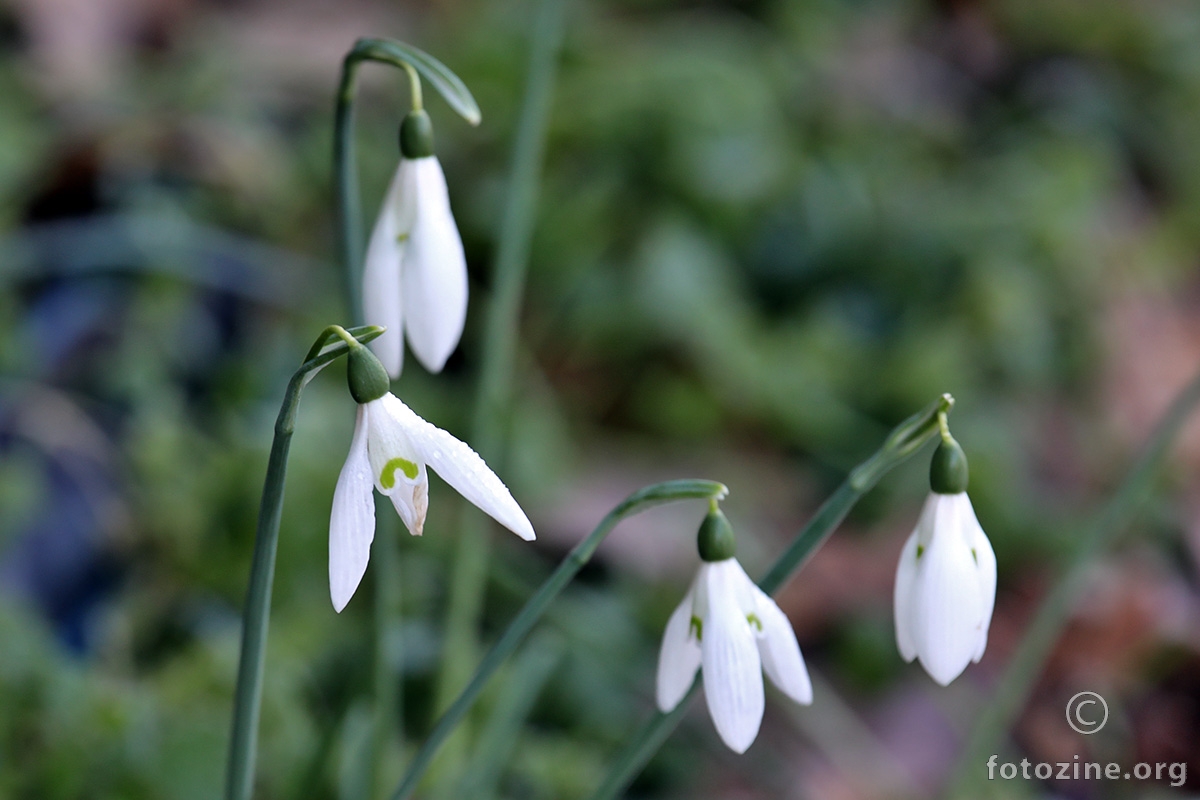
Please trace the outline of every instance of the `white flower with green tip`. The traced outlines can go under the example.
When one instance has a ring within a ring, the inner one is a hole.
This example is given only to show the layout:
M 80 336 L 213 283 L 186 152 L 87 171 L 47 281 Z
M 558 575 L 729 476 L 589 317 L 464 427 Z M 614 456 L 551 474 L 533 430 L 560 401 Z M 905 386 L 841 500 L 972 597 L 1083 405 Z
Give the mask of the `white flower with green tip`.
M 468 294 L 468 277 L 463 245 L 451 211 L 444 174 L 432 147 L 432 132 L 423 110 L 406 116 L 401 132 L 402 156 L 383 203 L 369 241 L 364 264 L 362 305 L 365 323 L 387 327 L 387 331 L 369 344 L 394 379 L 402 370 L 405 338 L 419 362 L 431 372 L 440 372 L 461 338 L 466 318 Z
M 995 600 L 997 573 L 995 554 L 977 519 L 967 493 L 967 469 L 965 456 L 957 443 L 948 438 L 935 452 L 931 473 L 931 491 L 916 527 L 902 549 L 895 582 L 894 607 L 897 644 L 902 657 L 909 662 L 917 658 L 933 679 L 944 687 L 961 674 L 970 663 L 979 661 L 984 654 Z
M 687 595 L 671 616 L 665 630 L 658 661 L 656 700 L 664 714 L 675 708 L 686 695 L 699 669 L 702 673 L 707 706 L 716 729 L 724 743 L 735 752 L 744 753 L 757 737 L 764 711 L 763 671 L 786 696 L 801 704 L 812 703 L 812 685 L 790 621 L 774 601 L 753 583 L 733 555 L 733 537 L 725 517 L 718 511 L 708 516 L 701 528 L 699 541 L 703 562 Z
M 336 484 L 330 521 L 329 550 L 330 591 L 334 608 L 340 612 L 352 597 L 366 570 L 375 528 L 375 517 L 372 487 L 389 498 L 410 533 L 419 536 L 423 533 L 428 501 L 428 467 L 434 470 L 462 496 L 526 541 L 536 538 L 531 523 L 503 483 L 468 445 L 420 417 L 386 389 L 387 379 L 378 360 L 361 346 L 351 349 L 348 366 L 352 393 L 359 404 L 350 450 Z

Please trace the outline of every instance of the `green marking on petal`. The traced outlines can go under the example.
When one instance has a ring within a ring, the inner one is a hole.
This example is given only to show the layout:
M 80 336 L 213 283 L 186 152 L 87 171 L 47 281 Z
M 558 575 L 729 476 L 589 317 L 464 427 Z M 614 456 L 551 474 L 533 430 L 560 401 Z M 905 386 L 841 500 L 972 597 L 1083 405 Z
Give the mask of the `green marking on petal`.
M 409 233 L 399 233 L 396 238 L 397 243 L 402 244 L 406 242 L 409 238 Z
M 756 614 L 751 613 L 746 617 L 748 622 L 756 628 L 759 632 L 763 632 L 763 626 L 761 621 Z
M 407 478 L 411 480 L 416 478 L 419 471 L 417 466 L 414 462 L 398 457 L 390 460 L 385 464 L 380 477 L 380 484 L 386 489 L 391 489 L 395 486 L 396 478 L 395 473 L 397 469 L 401 470 Z
M 690 619 L 689 631 L 689 635 L 693 633 L 697 642 L 701 641 L 702 635 L 702 629 L 703 625 L 702 620 L 698 617 L 693 615 Z
M 977 553 L 975 548 L 971 548 L 971 554 L 977 566 L 978 564 L 978 558 Z
M 916 554 L 917 560 L 924 554 L 925 548 L 923 545 L 918 545 Z

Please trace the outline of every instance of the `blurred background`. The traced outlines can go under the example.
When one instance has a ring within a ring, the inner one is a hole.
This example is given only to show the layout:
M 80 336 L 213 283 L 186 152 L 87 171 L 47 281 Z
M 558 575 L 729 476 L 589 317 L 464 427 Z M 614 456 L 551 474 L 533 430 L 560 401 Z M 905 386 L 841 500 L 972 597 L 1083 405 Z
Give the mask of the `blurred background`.
M 524 312 L 510 455 L 499 471 L 540 532 L 534 548 L 496 530 L 483 638 L 494 637 L 563 554 L 627 493 L 651 481 L 695 476 L 725 481 L 743 563 L 757 576 L 890 427 L 947 390 L 958 399 L 952 426 L 972 461 L 971 498 L 999 559 L 999 594 L 987 656 L 946 690 L 896 654 L 890 603 L 896 560 L 928 490 L 926 452 L 887 477 L 781 595 L 816 682 L 815 705 L 799 709 L 772 692 L 759 741 L 741 758 L 722 748 L 700 703 L 628 792 L 631 798 L 931 798 L 953 774 L 964 736 L 1055 578 L 1174 394 L 1200 364 L 1200 6 L 1185 0 L 577 0 L 572 5 L 552 110 Z M 473 278 L 468 332 L 443 376 L 430 377 L 412 360 L 395 390 L 430 421 L 466 437 L 534 10 L 526 1 L 4 0 L 0 19 L 0 798 L 215 798 L 222 785 L 243 602 L 270 433 L 286 381 L 320 328 L 345 318 L 334 254 L 331 173 L 332 104 L 341 58 L 359 35 L 397 37 L 434 53 L 466 80 L 483 108 L 483 125 L 469 129 L 432 90 L 426 96 Z M 1187 762 L 1187 783 L 997 781 L 998 797 L 1177 797 L 1200 788 L 1200 427 L 1191 426 L 1122 543 L 1099 563 L 999 761 Z M 698 502 L 654 511 L 622 525 L 559 603 L 519 666 L 529 719 L 489 775 L 468 791 L 443 774 L 428 797 L 584 798 L 627 736 L 650 714 L 659 636 L 697 566 L 693 537 L 705 508 Z M 349 442 L 354 410 L 336 366 L 306 390 L 293 447 L 276 576 L 257 797 L 358 799 L 371 717 L 371 588 L 376 570 L 340 617 L 327 600 L 326 543 L 330 496 Z M 433 688 L 458 519 L 454 495 L 435 477 L 426 537 L 401 541 L 404 624 L 393 642 L 404 665 L 403 728 L 387 766 L 392 781 L 434 721 Z M 358 136 L 365 210 L 372 219 L 398 156 L 394 136 L 409 99 L 402 74 L 373 65 L 362 69 Z M 1062 719 L 1067 698 L 1087 689 L 1107 698 L 1112 718 L 1100 736 L 1077 736 Z M 480 723 L 513 696 L 494 688 L 481 705 Z

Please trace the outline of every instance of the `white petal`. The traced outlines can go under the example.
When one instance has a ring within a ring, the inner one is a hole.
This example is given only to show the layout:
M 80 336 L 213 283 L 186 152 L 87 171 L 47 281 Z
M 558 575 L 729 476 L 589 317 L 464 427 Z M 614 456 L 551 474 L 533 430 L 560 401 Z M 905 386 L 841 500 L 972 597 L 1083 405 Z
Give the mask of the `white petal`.
M 412 226 L 416 184 L 416 171 L 411 160 L 401 159 L 381 208 L 368 245 L 363 272 L 362 305 L 365 324 L 386 326 L 388 330 L 369 345 L 393 378 L 399 377 L 403 362 L 403 339 L 401 289 L 401 265 L 405 257 Z
M 371 491 L 372 481 L 367 449 L 369 419 L 365 407 L 359 406 L 349 454 L 340 473 L 334 492 L 329 535 L 329 571 L 331 600 L 336 611 L 341 612 L 356 590 L 365 572 L 369 560 L 370 546 L 374 536 L 374 505 Z
M 921 663 L 938 684 L 947 685 L 965 669 L 977 650 L 978 630 L 983 610 L 979 575 L 975 559 L 959 525 L 954 504 L 945 502 L 946 495 L 941 495 L 931 543 L 925 550 L 919 562 L 915 581 L 913 634 Z
M 763 671 L 782 692 L 798 703 L 806 705 L 812 702 L 812 685 L 793 629 L 789 619 L 773 600 L 755 586 L 756 600 L 756 616 L 762 627 L 757 640 Z
M 990 624 L 994 609 L 997 577 L 997 566 L 994 552 L 987 537 L 979 523 L 967 496 L 964 492 L 958 510 L 962 526 L 976 562 L 979 580 L 979 590 L 982 601 L 981 618 L 977 627 L 977 641 L 973 661 L 978 662 L 985 652 Z
M 923 548 L 928 548 L 932 540 L 939 514 L 945 500 L 949 495 L 930 492 L 923 507 L 915 529 L 918 545 Z
M 702 623 L 701 653 L 705 696 L 714 725 L 725 744 L 734 752 L 743 753 L 757 737 L 764 709 L 764 695 L 761 673 L 761 664 L 754 634 L 739 604 L 735 568 L 740 570 L 733 558 L 720 562 L 702 565 L 699 580 L 706 584 L 708 608 Z
M 918 534 L 915 530 L 907 539 L 900 555 L 894 587 L 894 622 L 898 649 L 905 662 L 911 662 L 917 657 L 917 651 L 913 631 L 913 602 L 914 586 L 918 564 Z
M 468 284 L 465 257 L 460 236 L 451 212 L 445 179 L 436 155 L 411 161 L 416 170 L 417 203 L 411 236 L 401 272 L 402 297 L 407 339 L 417 359 L 431 372 L 439 372 L 459 343 L 466 319 Z
M 664 714 L 674 709 L 688 692 L 701 662 L 701 647 L 692 634 L 692 593 L 690 590 L 671 616 L 666 627 L 660 651 L 656 683 L 656 696 L 658 707 Z
M 464 497 L 500 523 L 527 541 L 535 538 L 533 527 L 524 513 L 502 482 L 470 447 L 447 432 L 427 422 L 390 393 L 379 400 L 387 408 L 389 416 L 402 426 L 419 464 L 426 464 Z
M 759 601 L 759 596 L 763 594 L 735 557 L 718 563 L 723 565 L 721 569 L 729 572 L 728 581 L 732 587 L 737 604 L 745 616 L 756 614 Z
M 411 535 L 422 535 L 427 508 L 428 478 L 426 468 L 408 436 L 404 421 L 396 419 L 382 398 L 366 404 L 365 408 L 371 421 L 368 454 L 375 488 L 390 499 Z M 390 393 L 384 397 L 394 399 Z

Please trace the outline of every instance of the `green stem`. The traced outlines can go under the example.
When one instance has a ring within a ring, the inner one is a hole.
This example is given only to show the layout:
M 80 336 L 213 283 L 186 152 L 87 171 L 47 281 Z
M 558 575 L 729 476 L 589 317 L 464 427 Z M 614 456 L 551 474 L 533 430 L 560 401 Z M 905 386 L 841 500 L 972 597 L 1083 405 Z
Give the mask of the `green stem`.
M 503 469 L 503 445 L 511 400 L 521 305 L 525 285 L 554 80 L 565 27 L 566 0 L 541 0 L 532 37 L 530 64 L 514 145 L 513 163 L 499 236 L 494 274 L 494 292 L 488 310 L 483 341 L 482 368 L 472 428 L 472 445 L 496 470 Z M 490 552 L 486 521 L 480 514 L 463 517 L 452 571 L 444 650 L 437 687 L 436 708 L 444 708 L 461 688 L 478 656 L 477 631 Z M 454 764 L 446 765 L 451 772 L 458 772 Z
M 333 325 L 326 329 L 331 331 L 339 338 L 346 342 L 349 348 L 357 347 L 357 341 L 344 328 L 339 325 Z
M 402 664 L 395 644 L 400 633 L 401 615 L 401 582 L 397 517 L 388 498 L 376 495 L 376 536 L 372 547 L 375 589 L 373 674 L 375 704 L 368 781 L 368 799 L 373 800 L 382 796 L 384 785 L 383 765 L 395 730 L 402 730 L 402 697 L 400 689 L 403 679 Z
M 973 788 L 977 784 L 984 761 L 998 746 L 1002 733 L 1009 729 L 1028 700 L 1029 695 L 1083 590 L 1091 563 L 1111 545 L 1126 528 L 1138 506 L 1142 502 L 1181 429 L 1200 402 L 1200 377 L 1199 373 L 1180 393 L 1153 431 L 1147 444 L 1114 495 L 1077 546 L 1062 577 L 1042 603 L 1031 625 L 1008 664 L 987 705 L 979 714 L 946 796 L 977 796 Z
M 723 497 L 727 491 L 726 487 L 716 482 L 700 480 L 678 480 L 652 485 L 635 492 L 608 513 L 592 532 L 576 546 L 524 606 L 479 665 L 467 686 L 439 720 L 412 762 L 404 779 L 391 799 L 402 800 L 410 796 L 442 743 L 462 720 L 475 701 L 494 672 L 515 650 L 557 596 L 591 558 L 602 541 L 622 519 L 654 506 L 683 499 Z
M 242 636 L 226 782 L 226 800 L 250 800 L 253 786 L 271 596 L 283 499 L 288 455 L 302 389 L 316 372 L 347 352 L 350 346 L 339 338 L 339 326 L 330 326 L 321 333 L 303 363 L 290 380 L 277 418 L 260 507 L 248 589 L 245 604 Z M 382 329 L 372 326 L 352 329 L 349 333 L 359 342 L 367 342 L 382 333 Z
M 417 71 L 412 65 L 406 63 L 402 65 L 407 74 L 409 81 L 411 100 L 411 109 L 415 112 L 423 110 L 423 96 L 421 83 L 419 75 Z
M 954 398 L 944 395 L 924 410 L 906 420 L 894 429 L 879 450 L 853 470 L 758 583 L 764 592 L 772 595 L 808 560 L 833 532 L 858 500 L 872 488 L 884 474 L 904 461 L 939 433 L 938 416 L 949 412 Z M 606 778 L 592 795 L 591 800 L 609 800 L 618 796 L 644 767 L 681 721 L 700 686 L 699 675 L 683 700 L 669 713 L 657 713 L 637 731 L 618 755 Z
M 298 375 L 291 378 L 275 428 L 261 503 L 244 618 L 226 793 L 229 800 L 251 797 L 264 671 L 264 658 L 269 619 L 269 603 L 273 580 L 287 461 L 297 405 L 302 385 Z
M 543 632 L 533 638 L 518 657 L 513 660 L 503 679 L 504 690 L 497 698 L 486 724 L 481 728 L 468 771 L 458 783 L 454 797 L 476 800 L 490 800 L 496 794 L 496 787 L 520 742 L 522 729 L 545 685 L 562 659 L 563 647 L 557 636 Z
M 938 422 L 939 430 L 942 440 L 948 445 L 952 445 L 956 443 L 949 429 L 948 419 L 946 414 L 942 413 L 938 415 Z
M 361 275 L 363 251 L 361 201 L 359 191 L 354 139 L 354 106 L 357 70 L 362 60 L 355 48 L 345 57 L 336 99 L 334 138 L 335 203 L 339 256 L 342 263 L 347 301 L 351 318 L 357 322 L 362 320 L 361 295 Z

